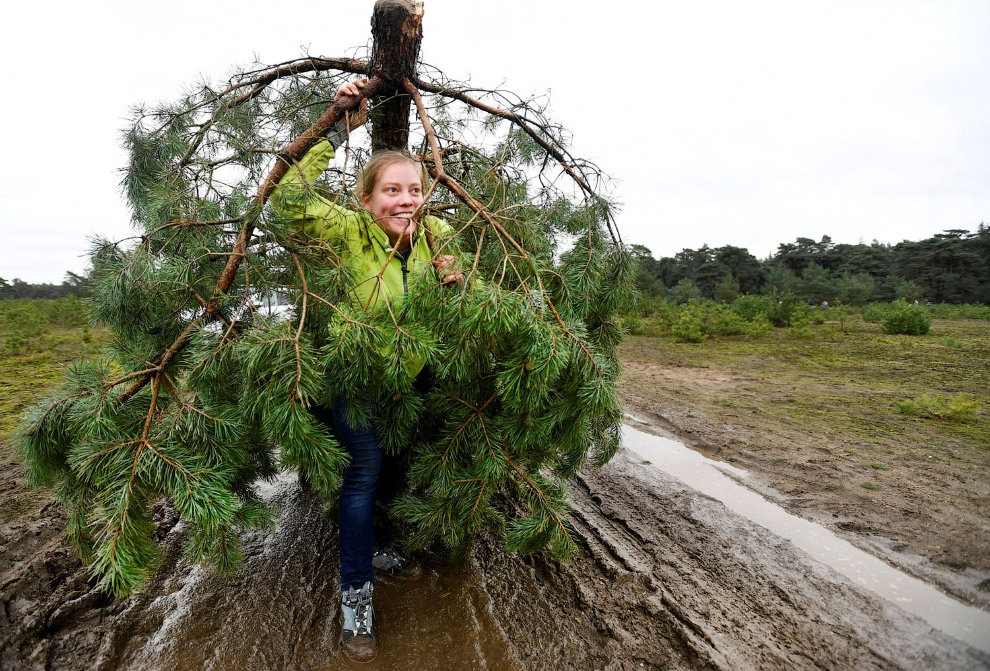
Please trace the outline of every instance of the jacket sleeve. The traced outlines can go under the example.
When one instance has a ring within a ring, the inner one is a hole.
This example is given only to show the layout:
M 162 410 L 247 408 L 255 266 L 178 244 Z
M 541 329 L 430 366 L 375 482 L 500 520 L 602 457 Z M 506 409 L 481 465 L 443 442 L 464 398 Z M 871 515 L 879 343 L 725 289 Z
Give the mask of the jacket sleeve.
M 428 214 L 424 219 L 424 224 L 431 232 L 435 238 L 435 243 L 439 249 L 433 249 L 433 253 L 460 255 L 460 250 L 452 226 L 444 220 Z
M 332 144 L 325 139 L 320 141 L 309 150 L 296 165 L 291 166 L 279 182 L 270 200 L 271 207 L 284 219 L 288 221 L 291 229 L 305 237 L 332 240 L 344 237 L 346 227 L 354 223 L 355 213 L 316 193 L 312 186 L 320 175 L 327 169 L 329 162 L 335 156 Z

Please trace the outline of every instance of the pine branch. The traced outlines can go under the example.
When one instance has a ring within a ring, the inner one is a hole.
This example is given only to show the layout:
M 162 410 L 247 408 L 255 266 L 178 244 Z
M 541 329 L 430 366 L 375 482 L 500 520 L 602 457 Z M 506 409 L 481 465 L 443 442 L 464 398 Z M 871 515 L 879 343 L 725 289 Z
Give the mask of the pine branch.
M 578 174 L 573 164 L 575 160 L 569 154 L 559 147 L 552 144 L 543 137 L 534 127 L 545 128 L 522 116 L 513 112 L 509 112 L 486 104 L 468 95 L 462 91 L 424 81 L 415 78 L 407 85 L 417 89 L 458 100 L 494 116 L 507 120 L 516 125 L 544 149 L 547 154 L 555 159 L 561 167 L 581 188 L 585 193 L 592 197 L 597 197 L 596 192 L 592 189 L 583 176 Z M 611 221 L 609 229 L 613 236 L 614 244 L 621 246 L 622 242 L 617 229 Z
M 502 226 L 491 212 L 444 171 L 437 146 L 437 141 L 421 98 L 418 91 L 408 78 L 404 84 L 415 101 L 434 156 L 434 166 L 428 169 L 432 177 L 445 186 L 497 231 L 501 237 L 508 241 L 536 272 L 538 267 L 530 258 L 526 251 Z M 566 334 L 570 335 L 587 356 L 597 370 L 598 366 L 592 354 L 564 322 L 549 297 L 546 302 Z M 536 278 L 542 293 L 547 294 L 537 272 Z
M 257 216 L 274 191 L 275 187 L 291 165 L 296 164 L 308 150 L 342 119 L 347 112 L 357 108 L 362 97 L 352 97 L 351 99 L 334 104 L 304 133 L 279 154 L 278 161 L 253 199 L 251 209 L 242 217 L 243 223 L 226 266 L 202 315 L 187 326 L 183 333 L 161 357 L 157 368 L 163 368 L 175 353 L 183 348 L 200 321 L 217 318 L 219 314 L 217 305 L 219 297 L 229 289 L 246 252 L 247 244 L 253 233 Z M 137 393 L 149 380 L 145 377 L 125 392 L 119 399 L 124 404 Z M 372 80 L 361 93 L 364 98 L 373 95 L 384 85 Z
M 290 63 L 273 69 L 253 79 L 232 85 L 215 96 L 217 103 L 227 95 L 250 85 L 251 90 L 242 94 L 229 103 L 218 107 L 209 120 L 202 124 L 190 143 L 188 149 L 179 162 L 180 168 L 188 165 L 195 153 L 199 148 L 208 131 L 212 128 L 221 113 L 226 113 L 256 98 L 272 83 L 282 78 L 312 71 L 339 70 L 360 73 L 367 72 L 368 62 L 355 59 L 308 58 L 300 62 Z

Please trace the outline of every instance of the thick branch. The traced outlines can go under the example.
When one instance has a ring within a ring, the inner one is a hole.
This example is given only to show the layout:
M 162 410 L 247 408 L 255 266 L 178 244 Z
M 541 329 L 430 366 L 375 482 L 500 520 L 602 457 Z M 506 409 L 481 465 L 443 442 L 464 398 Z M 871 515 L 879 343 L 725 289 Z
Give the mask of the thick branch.
M 253 201 L 251 208 L 252 216 L 246 216 L 229 259 L 207 308 L 206 313 L 212 315 L 217 311 L 216 304 L 219 296 L 229 289 L 239 266 L 246 252 L 248 242 L 254 230 L 254 223 L 279 182 L 291 166 L 297 162 L 329 131 L 344 118 L 346 112 L 357 109 L 361 100 L 361 96 L 339 97 L 317 121 L 286 148 L 278 154 L 276 164 L 262 184 Z M 362 96 L 369 97 L 378 93 L 384 85 L 380 80 L 372 79 L 362 91 Z
M 594 191 L 583 177 L 577 172 L 572 164 L 573 160 L 558 147 L 548 141 L 534 129 L 533 125 L 525 119 L 517 114 L 487 104 L 460 91 L 420 80 L 412 76 L 411 80 L 417 89 L 458 100 L 487 113 L 507 120 L 518 126 L 552 157 L 586 194 L 592 197 L 596 195 Z M 621 247 L 621 240 L 614 225 L 610 225 L 609 229 L 616 243 Z
M 533 129 L 529 123 L 517 114 L 489 105 L 458 90 L 445 87 L 413 78 L 412 80 L 416 88 L 433 93 L 458 100 L 492 115 L 508 120 L 520 127 L 552 157 L 559 163 L 562 167 L 586 193 L 594 195 L 593 191 L 581 175 L 576 174 L 567 157 L 559 148 L 554 146 Z
M 239 82 L 216 94 L 217 101 L 242 88 L 250 86 L 250 90 L 244 93 L 226 105 L 219 106 L 209 119 L 201 125 L 180 161 L 180 166 L 187 166 L 201 144 L 207 132 L 214 124 L 219 115 L 240 106 L 258 96 L 267 86 L 283 77 L 295 75 L 310 71 L 321 71 L 333 69 L 361 73 L 367 71 L 368 65 L 366 61 L 356 59 L 334 58 L 308 58 L 302 61 L 293 62 L 272 69 L 251 80 Z
M 246 86 L 252 86 L 252 90 L 242 95 L 233 102 L 230 106 L 238 106 L 253 98 L 267 85 L 283 77 L 296 75 L 311 71 L 337 70 L 359 74 L 366 72 L 368 68 L 368 62 L 360 59 L 339 58 L 309 58 L 293 62 L 271 69 L 257 77 L 231 86 L 226 90 L 217 95 L 221 97 Z

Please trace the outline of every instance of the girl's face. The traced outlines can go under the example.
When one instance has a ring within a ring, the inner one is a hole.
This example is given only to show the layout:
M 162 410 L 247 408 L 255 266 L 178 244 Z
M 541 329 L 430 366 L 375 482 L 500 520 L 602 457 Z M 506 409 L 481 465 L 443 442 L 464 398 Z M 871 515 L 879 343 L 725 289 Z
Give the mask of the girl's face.
M 416 231 L 417 221 L 412 218 L 414 213 L 423 202 L 421 174 L 417 166 L 407 160 L 386 165 L 371 193 L 361 195 L 362 205 L 371 213 L 378 224 L 387 234 L 390 242 L 396 249 L 403 250 L 410 244 L 411 236 Z

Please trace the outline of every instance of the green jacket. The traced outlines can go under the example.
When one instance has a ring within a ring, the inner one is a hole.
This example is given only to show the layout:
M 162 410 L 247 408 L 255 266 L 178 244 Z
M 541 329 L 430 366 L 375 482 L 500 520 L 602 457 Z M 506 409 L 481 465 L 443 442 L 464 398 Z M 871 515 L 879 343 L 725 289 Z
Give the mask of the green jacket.
M 430 215 L 422 217 L 413 238 L 407 259 L 393 251 L 385 232 L 366 210 L 351 211 L 317 194 L 308 188 L 327 169 L 329 162 L 335 155 L 332 145 L 326 140 L 320 140 L 281 180 L 270 201 L 276 212 L 290 221 L 291 229 L 309 239 L 336 242 L 342 239 L 346 245 L 343 262 L 355 273 L 356 281 L 353 291 L 355 299 L 367 310 L 374 308 L 382 296 L 389 300 L 402 297 L 406 293 L 408 276 L 417 274 L 429 267 L 432 255 L 423 227 L 428 227 L 438 241 L 451 236 L 454 230 L 445 222 Z M 376 279 L 381 271 L 381 282 Z
M 407 255 L 394 254 L 386 233 L 365 210 L 351 211 L 319 195 L 309 188 L 326 169 L 335 154 L 331 143 L 324 139 L 317 143 L 280 181 L 269 202 L 278 214 L 289 221 L 292 230 L 306 238 L 344 244 L 343 261 L 355 275 L 354 298 L 365 310 L 371 311 L 383 296 L 388 300 L 401 300 L 407 291 L 409 276 L 431 269 L 430 262 L 433 256 L 423 226 L 429 227 L 438 246 L 453 234 L 453 229 L 444 221 L 428 215 L 421 218 Z M 415 377 L 426 364 L 420 357 L 405 354 L 403 364 L 410 377 Z M 381 282 L 376 278 L 381 272 Z

